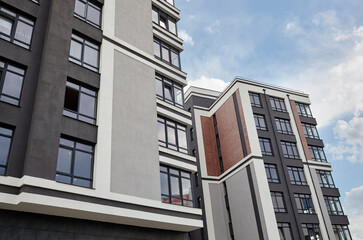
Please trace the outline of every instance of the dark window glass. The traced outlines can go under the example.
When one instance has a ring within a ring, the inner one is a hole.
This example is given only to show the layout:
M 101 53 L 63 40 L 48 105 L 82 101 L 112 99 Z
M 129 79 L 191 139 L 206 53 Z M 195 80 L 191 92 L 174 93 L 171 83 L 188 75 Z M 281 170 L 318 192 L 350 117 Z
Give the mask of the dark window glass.
M 272 156 L 273 154 L 272 150 L 271 145 L 270 139 L 263 138 L 259 138 L 260 147 L 261 149 L 262 155 L 265 155 Z
M 160 171 L 161 193 L 161 201 L 165 203 L 169 203 L 173 204 L 194 207 L 193 201 L 193 197 L 191 183 L 191 174 L 177 169 L 165 166 L 160 166 Z
M 304 236 L 305 239 L 314 240 L 322 240 L 322 238 L 320 232 L 319 225 L 317 224 L 302 224 L 302 225 Z
M 295 159 L 299 159 L 299 155 L 297 149 L 296 143 L 281 141 L 281 145 L 283 152 L 284 157 L 287 158 Z
M 310 194 L 294 194 L 295 200 L 297 207 L 299 213 L 304 214 L 314 214 L 315 212 Z
M 179 51 L 165 43 L 161 42 L 160 40 L 154 39 L 154 54 L 157 58 L 162 60 L 170 65 L 180 69 Z
M 17 67 L 6 62 L 4 62 L 0 60 L 0 101 L 6 102 L 15 105 L 19 105 L 22 89 L 25 71 L 24 69 Z
M 309 150 L 312 160 L 320 162 L 327 162 L 327 161 L 324 151 L 322 147 L 310 146 L 310 145 L 308 146 Z
M 280 240 L 293 240 L 291 230 L 290 224 L 288 223 L 277 223 L 279 232 Z
M 6 173 L 10 151 L 13 134 L 13 130 L 3 127 L 0 126 L 0 175 L 5 175 Z
M 303 168 L 295 167 L 288 167 L 287 166 L 289 175 L 291 183 L 291 184 L 300 185 L 307 185 L 307 183 L 304 175 Z
M 336 240 L 352 240 L 352 238 L 349 229 L 347 225 L 334 225 L 333 223 L 333 229 Z
M 262 107 L 260 99 L 260 95 L 256 93 L 252 93 L 250 92 L 249 94 L 251 105 L 255 107 Z
M 11 42 L 24 48 L 29 49 L 31 44 L 32 35 L 34 26 L 34 21 L 6 8 L 0 6 L 0 38 Z
M 302 123 L 302 125 L 305 137 L 317 139 L 320 139 L 319 136 L 318 132 L 315 125 L 308 124 L 304 123 Z
M 74 12 L 75 16 L 81 19 L 94 26 L 99 27 L 100 27 L 101 13 L 101 8 L 90 1 L 88 0 L 76 0 L 75 3 L 75 10 Z
M 280 182 L 279 179 L 277 171 L 276 165 L 272 164 L 265 164 L 265 169 L 267 177 L 269 183 L 278 183 Z
M 156 91 L 157 97 L 163 100 L 181 108 L 185 107 L 184 106 L 184 94 L 182 89 L 183 89 L 181 85 L 170 80 L 162 76 L 157 74 L 155 77 L 156 81 Z
M 272 109 L 275 111 L 286 112 L 286 108 L 285 106 L 284 99 L 277 98 L 273 97 L 270 97 L 270 101 Z
M 158 117 L 158 135 L 159 145 L 165 147 L 185 153 L 189 153 L 188 152 L 186 133 L 186 127 L 175 122 L 164 118 L 159 116 Z
M 262 115 L 254 114 L 254 118 L 256 127 L 258 130 L 267 130 L 267 129 L 264 116 Z
M 275 121 L 277 129 L 278 132 L 284 134 L 288 134 L 292 135 L 293 133 L 291 129 L 290 121 L 285 119 L 275 118 Z
M 321 187 L 331 188 L 335 188 L 335 186 L 331 173 L 332 172 L 320 170 L 316 170 L 316 171 L 319 181 Z
M 79 186 L 90 188 L 92 187 L 93 173 L 93 154 L 94 156 L 93 146 L 86 144 L 81 143 L 63 138 L 61 138 L 60 143 L 58 155 L 57 169 L 56 176 L 56 181 Z
M 298 115 L 308 117 L 313 117 L 310 109 L 309 105 L 301 103 L 296 103 L 296 107 L 297 109 Z
M 285 204 L 283 194 L 282 192 L 270 192 L 273 204 L 274 210 L 276 212 L 286 212 Z
M 329 214 L 332 215 L 344 215 L 344 213 L 340 202 L 338 197 L 326 196 L 324 196 L 324 198 L 327 208 Z
M 66 88 L 63 114 L 70 117 L 83 121 L 93 124 L 97 123 L 96 122 L 96 108 L 97 96 L 95 91 L 89 89 L 71 82 L 67 81 Z
M 70 53 L 69 60 L 75 63 L 94 71 L 98 71 L 99 51 L 99 45 L 94 43 L 89 40 L 75 34 L 72 34 L 71 44 L 70 49 Z

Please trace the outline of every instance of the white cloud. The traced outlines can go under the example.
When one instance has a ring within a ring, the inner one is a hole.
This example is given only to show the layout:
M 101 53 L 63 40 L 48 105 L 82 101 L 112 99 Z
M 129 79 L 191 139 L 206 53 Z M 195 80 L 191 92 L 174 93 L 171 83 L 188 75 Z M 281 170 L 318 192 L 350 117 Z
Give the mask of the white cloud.
M 345 214 L 349 216 L 350 224 L 350 226 L 349 226 L 353 239 L 358 240 L 363 240 L 363 206 L 362 202 L 363 196 L 363 186 L 360 186 L 360 187 L 352 189 L 351 191 L 346 193 L 345 206 Z
M 221 31 L 219 30 L 220 24 L 220 20 L 217 20 L 210 25 L 205 28 L 206 31 L 210 34 L 218 33 Z
M 312 22 L 316 25 L 331 26 L 335 27 L 339 25 L 340 21 L 338 17 L 337 16 L 337 12 L 333 10 L 328 10 L 326 11 L 317 13 L 313 18 Z
M 201 76 L 201 77 L 195 80 L 192 80 L 188 81 L 188 84 L 186 88 L 185 87 L 185 91 L 191 86 L 199 87 L 213 90 L 218 91 L 223 91 L 224 89 L 229 83 L 227 83 L 220 79 L 205 77 L 206 76 Z
M 189 43 L 192 46 L 194 46 L 194 42 L 191 36 L 184 30 L 180 30 L 179 32 L 178 30 L 178 36 L 182 39 L 183 39 L 185 43 Z

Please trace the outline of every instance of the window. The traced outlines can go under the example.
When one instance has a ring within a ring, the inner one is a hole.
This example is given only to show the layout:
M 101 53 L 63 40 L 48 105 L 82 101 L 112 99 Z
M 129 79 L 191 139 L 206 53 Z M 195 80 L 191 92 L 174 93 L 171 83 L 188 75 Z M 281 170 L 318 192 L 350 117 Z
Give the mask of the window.
M 254 119 L 256 127 L 259 130 L 267 130 L 267 129 L 264 116 L 262 115 L 254 114 Z
M 262 107 L 260 99 L 260 95 L 256 93 L 253 93 L 249 92 L 250 102 L 251 100 L 251 105 L 254 107 Z
M 69 60 L 75 63 L 94 71 L 98 71 L 99 51 L 99 45 L 92 42 L 78 35 L 74 34 L 72 34 L 71 44 L 70 49 L 70 55 Z
M 296 103 L 296 107 L 297 109 L 298 115 L 308 117 L 313 117 L 310 109 L 309 105 L 301 103 Z
M 319 225 L 317 224 L 302 224 L 303 231 L 305 239 L 314 240 L 322 240 L 322 238 L 320 232 Z
M 342 207 L 338 197 L 326 196 L 324 196 L 324 198 L 327 208 L 329 214 L 332 215 L 344 215 Z
M 6 173 L 9 155 L 10 153 L 11 144 L 13 135 L 13 130 L 6 128 L 0 126 L 0 175 L 5 175 Z
M 286 108 L 285 106 L 284 99 L 272 97 L 270 97 L 270 101 L 272 109 L 273 110 L 275 111 L 286 112 Z
M 176 20 L 173 18 L 169 16 L 159 9 L 154 7 L 152 9 L 152 20 L 157 24 L 163 28 L 176 35 L 177 35 Z
M 177 68 L 180 69 L 180 62 L 179 55 L 179 51 L 165 43 L 157 39 L 154 39 L 154 56 L 161 60 L 168 63 L 168 64 Z
M 265 169 L 267 177 L 268 182 L 271 183 L 278 183 L 280 182 L 279 179 L 277 171 L 276 165 L 272 164 L 265 164 Z
M 291 183 L 291 184 L 300 185 L 307 185 L 307 183 L 304 175 L 303 168 L 295 167 L 287 167 Z
M 262 155 L 265 155 L 272 156 L 273 154 L 272 150 L 271 145 L 270 139 L 263 138 L 259 138 L 260 147 L 261 149 Z
M 186 206 L 193 207 L 193 197 L 191 183 L 191 174 L 174 168 L 164 166 L 160 166 L 160 170 L 161 192 L 161 201 L 165 203 L 169 203 L 173 204 Z
M 0 60 L 0 101 L 6 102 L 15 105 L 19 105 L 20 101 L 21 94 L 25 71 L 24 69 L 18 67 L 8 63 Z
M 297 203 L 298 212 L 304 214 L 314 214 L 315 212 L 312 202 L 311 195 L 309 194 L 294 194 L 296 205 Z
M 183 108 L 184 108 L 184 98 L 183 87 L 179 84 L 172 81 L 162 76 L 157 74 L 155 77 L 156 81 L 156 93 L 157 97 L 178 107 Z
M 335 186 L 331 173 L 332 172 L 320 170 L 316 170 L 316 171 L 319 181 L 321 187 L 331 188 L 335 188 Z
M 310 145 L 308 146 L 312 160 L 320 162 L 327 162 L 327 161 L 324 151 L 322 147 L 310 146 Z
M 281 141 L 282 151 L 283 149 L 283 154 L 285 158 L 298 159 L 299 159 L 299 155 L 297 150 L 296 143 L 290 142 Z
M 336 240 L 352 240 L 349 230 L 347 225 L 333 225 L 333 229 Z
M 56 181 L 69 184 L 85 187 L 92 188 L 93 170 L 93 163 L 94 147 L 90 145 L 71 140 L 61 137 L 60 142 L 56 174 Z
M 285 119 L 275 118 L 276 128 L 277 126 L 278 133 L 287 134 L 288 134 L 292 135 L 293 133 L 291 129 L 290 121 Z
M 186 132 L 186 127 L 180 124 L 170 120 L 158 116 L 158 122 L 157 120 L 158 128 L 158 133 L 159 145 L 175 150 L 185 153 L 188 153 L 187 141 Z
M 282 192 L 270 192 L 274 209 L 275 212 L 279 212 L 282 213 L 286 212 L 285 204 Z
M 94 26 L 99 28 L 100 27 L 101 13 L 101 8 L 90 1 L 88 0 L 76 0 L 75 3 L 75 8 L 74 15 L 79 18 Z
M 25 48 L 28 49 L 30 48 L 32 36 L 34 25 L 34 21 L 30 19 L 20 15 L 4 7 L 0 6 L 0 38 Z
M 302 125 L 305 137 L 317 139 L 320 139 L 315 125 L 307 124 L 306 123 L 302 123 Z
M 63 115 L 73 118 L 93 124 L 97 123 L 96 122 L 96 108 L 97 96 L 95 91 L 89 89 L 71 82 L 67 81 L 66 86 Z
M 280 240 L 293 240 L 291 232 L 290 224 L 288 223 L 277 223 L 278 228 L 280 237 Z

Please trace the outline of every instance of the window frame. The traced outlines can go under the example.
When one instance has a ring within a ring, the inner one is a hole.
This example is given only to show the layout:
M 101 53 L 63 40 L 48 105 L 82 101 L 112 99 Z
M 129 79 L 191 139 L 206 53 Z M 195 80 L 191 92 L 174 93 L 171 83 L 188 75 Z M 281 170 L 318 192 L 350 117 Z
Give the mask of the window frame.
M 265 164 L 265 170 L 268 182 L 271 183 L 280 183 L 280 180 L 277 168 L 278 167 L 274 164 L 265 163 L 264 166 Z M 276 173 L 277 178 L 273 178 L 271 173 L 272 171 L 270 170 L 274 169 Z
M 84 0 L 75 0 L 74 16 L 83 21 L 95 27 L 100 29 L 101 28 L 102 14 L 102 8 L 96 1 Z M 99 23 L 97 24 L 88 19 L 88 16 L 89 6 L 99 11 Z M 77 1 L 82 2 L 85 6 L 85 10 L 84 15 L 86 16 L 82 16 L 77 13 L 76 14 L 76 9 Z
M 154 57 L 159 60 L 179 70 L 181 70 L 180 53 L 180 51 L 166 43 L 156 38 L 154 38 Z M 172 53 L 176 54 L 178 57 L 178 66 L 173 64 L 172 59 Z M 163 49 L 167 50 L 168 54 L 168 61 L 164 60 L 163 51 Z M 161 55 L 159 56 L 155 55 L 155 50 L 156 45 L 155 45 L 156 43 L 159 47 L 158 55 Z
M 340 201 L 338 197 L 332 196 L 324 196 L 324 200 L 328 211 L 329 215 L 339 215 L 343 216 L 344 214 L 344 212 Z
M 165 142 L 161 140 L 158 138 L 159 145 L 182 153 L 189 154 L 189 145 L 187 139 L 187 127 L 177 122 L 164 117 L 158 115 L 157 118 L 157 122 L 164 125 L 164 130 Z M 179 139 L 178 130 L 183 131 L 185 132 L 186 140 L 186 148 L 181 147 L 179 143 Z M 168 128 L 169 127 L 174 129 L 175 139 L 175 145 L 171 143 L 169 143 Z M 158 127 L 158 132 L 159 130 L 159 125 Z
M 157 21 L 156 23 L 152 17 L 152 20 L 153 22 L 162 28 L 166 30 L 170 33 L 176 36 L 178 36 L 177 21 L 177 20 L 165 13 L 165 12 L 154 6 L 152 7 L 152 11 L 156 13 L 157 15 Z M 165 28 L 160 24 L 160 20 L 161 16 L 165 18 L 166 18 L 166 24 Z M 175 24 L 175 33 L 170 30 L 170 27 L 169 23 L 172 22 Z
M 249 95 L 251 106 L 254 107 L 262 108 L 262 105 L 260 95 L 259 93 L 249 92 Z M 258 100 L 258 103 L 255 101 Z
M 184 93 L 182 85 L 175 82 L 159 74 L 155 74 L 155 79 L 156 83 L 157 83 L 157 81 L 161 82 L 162 97 L 156 90 L 156 95 L 157 97 L 165 102 L 167 102 L 177 107 L 184 109 Z M 182 97 L 182 105 L 176 102 L 176 94 L 175 89 L 179 89 L 181 91 Z M 168 85 L 171 87 L 171 94 L 172 100 L 167 99 L 165 95 L 165 86 Z M 158 87 L 158 84 L 155 85 Z
M 336 238 L 336 240 L 352 240 L 351 234 L 349 229 L 347 225 L 336 224 L 332 224 L 334 234 Z
M 305 137 L 313 139 L 320 139 L 318 131 L 315 125 L 305 123 L 301 123 Z
M 284 99 L 276 97 L 269 96 L 269 98 L 272 110 L 274 111 L 283 112 L 287 112 L 287 111 Z
M 301 103 L 297 102 L 295 102 L 297 110 L 299 116 L 310 117 L 308 118 L 313 118 L 313 116 L 310 108 L 308 104 Z
M 322 162 L 327 162 L 327 159 L 324 150 L 324 148 L 316 146 L 310 145 L 308 145 L 308 147 L 311 157 L 313 161 Z
M 295 185 L 305 186 L 308 185 L 306 179 L 303 168 L 299 167 L 297 167 L 287 166 L 289 176 L 291 185 L 292 184 Z
M 321 187 L 330 188 L 336 188 L 333 178 L 330 171 L 318 170 L 317 168 L 316 173 L 318 177 L 319 183 Z M 330 181 L 331 179 L 331 183 Z
M 255 125 L 257 130 L 268 131 L 265 119 L 265 116 L 260 114 L 253 114 L 254 116 Z M 264 124 L 261 124 L 262 123 Z
M 98 73 L 99 72 L 100 58 L 100 44 L 93 40 L 81 34 L 74 32 L 73 32 L 71 36 L 70 48 L 69 53 L 69 61 L 85 68 Z M 97 66 L 94 66 L 90 64 L 85 62 L 85 46 L 97 51 Z M 78 58 L 72 56 L 71 54 L 72 47 L 71 49 L 72 43 L 72 41 L 82 45 L 81 50 L 81 55 L 80 59 L 76 59 Z M 97 48 L 93 47 L 97 45 Z
M 282 134 L 293 135 L 293 132 L 291 127 L 290 120 L 286 119 L 279 118 L 275 118 L 275 125 L 276 123 L 277 132 Z
M 283 193 L 282 192 L 270 191 L 270 193 L 275 213 L 287 213 L 286 204 Z M 282 203 L 282 206 L 280 206 L 279 202 Z M 276 206 L 275 204 L 276 202 Z
M 280 240 L 293 240 L 291 228 L 290 223 L 280 223 L 278 222 L 277 224 L 280 237 Z M 289 237 L 286 237 L 286 233 L 290 235 Z M 288 233 L 284 230 L 284 229 L 288 229 Z
M 259 141 L 262 155 L 267 156 L 271 156 L 275 155 L 273 153 L 271 141 L 269 138 L 263 138 L 259 137 Z M 267 145 L 265 144 L 268 144 L 270 149 L 270 151 L 267 151 L 266 148 Z
M 293 142 L 281 141 L 281 145 L 283 154 L 284 157 L 290 159 L 300 159 L 300 158 L 296 143 Z
M 322 240 L 321 234 L 320 232 L 320 228 L 318 224 L 302 223 L 302 227 L 303 229 L 304 237 L 308 237 L 312 240 Z M 312 232 L 315 235 L 311 235 Z M 308 235 L 304 235 L 306 234 L 308 234 Z
M 5 126 L 2 124 L 0 124 L 0 138 L 10 139 L 9 147 L 7 151 L 7 156 L 5 160 L 5 164 L 1 164 L 0 162 L 0 170 L 1 172 L 1 168 L 3 171 L 3 175 L 0 171 L 0 177 L 1 175 L 6 176 L 8 165 L 12 148 L 13 141 L 15 129 L 12 127 Z M 10 133 L 9 134 L 5 133 L 7 132 L 10 131 Z
M 23 90 L 26 71 L 26 69 L 16 64 L 10 63 L 9 62 L 2 59 L 0 59 L 0 101 L 3 102 L 13 105 L 18 106 L 20 106 L 20 103 L 22 95 Z M 19 91 L 19 98 L 6 94 L 3 93 L 4 86 L 6 81 L 6 77 L 8 72 L 12 74 L 22 78 L 21 80 L 21 84 L 20 89 L 16 89 Z M 17 71 L 9 69 L 9 67 L 14 69 L 15 68 L 20 71 Z M 11 98 L 14 101 L 10 101 Z M 5 100 L 8 99 L 10 99 L 9 100 Z
M 311 194 L 294 193 L 295 202 L 297 207 L 298 212 L 301 214 L 316 214 L 314 206 L 312 201 Z

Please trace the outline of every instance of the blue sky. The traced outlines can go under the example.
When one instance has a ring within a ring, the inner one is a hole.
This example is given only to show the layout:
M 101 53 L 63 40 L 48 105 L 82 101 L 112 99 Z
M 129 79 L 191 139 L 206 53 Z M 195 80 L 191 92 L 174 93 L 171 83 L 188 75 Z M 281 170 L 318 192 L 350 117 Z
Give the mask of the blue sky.
M 258 0 L 253 1 L 239 0 L 175 0 L 177 8 L 181 9 L 181 20 L 178 24 L 179 36 L 184 39 L 184 51 L 181 55 L 182 70 L 188 73 L 188 82 L 193 85 L 221 90 L 236 76 L 304 91 L 309 94 L 312 101 L 312 111 L 318 122 L 319 133 L 325 144 L 325 149 L 328 159 L 333 165 L 333 177 L 342 195 L 341 200 L 346 213 L 351 221 L 350 229 L 355 240 L 363 240 L 363 200 L 363 34 L 363 4 L 357 0 L 314 0 L 296 1 L 278 0 L 274 1 Z

